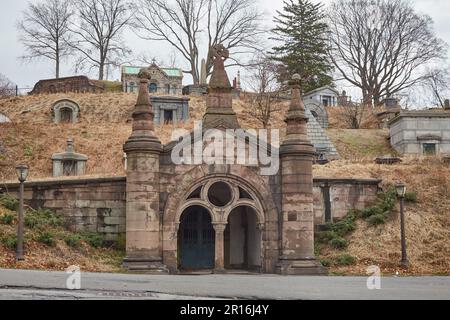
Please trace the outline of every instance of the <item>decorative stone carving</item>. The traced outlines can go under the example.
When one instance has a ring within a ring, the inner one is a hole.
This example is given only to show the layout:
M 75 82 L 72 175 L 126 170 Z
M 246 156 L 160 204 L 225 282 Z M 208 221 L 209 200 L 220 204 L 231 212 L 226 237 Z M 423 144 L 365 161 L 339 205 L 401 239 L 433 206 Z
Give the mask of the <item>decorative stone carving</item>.
M 54 122 L 58 124 L 59 123 L 76 123 L 80 110 L 78 104 L 71 100 L 64 99 L 58 101 L 54 103 L 52 108 L 54 116 Z
M 53 164 L 53 177 L 66 176 L 79 176 L 85 174 L 86 163 L 88 159 L 87 155 L 76 153 L 74 152 L 73 141 L 72 139 L 67 139 L 67 147 L 65 152 L 53 154 L 52 158 Z

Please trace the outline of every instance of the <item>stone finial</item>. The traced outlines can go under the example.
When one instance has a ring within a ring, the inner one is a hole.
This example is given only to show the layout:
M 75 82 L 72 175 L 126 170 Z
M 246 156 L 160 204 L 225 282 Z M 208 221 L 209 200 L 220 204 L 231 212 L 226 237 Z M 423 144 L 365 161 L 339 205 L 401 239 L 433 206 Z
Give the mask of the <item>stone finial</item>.
M 139 74 L 140 82 L 139 91 L 136 104 L 132 115 L 133 121 L 132 130 L 132 134 L 126 142 L 123 148 L 125 152 L 134 151 L 139 151 L 143 152 L 150 151 L 155 151 L 160 152 L 162 148 L 161 142 L 157 138 L 154 133 L 154 126 L 153 121 L 154 115 L 149 97 L 148 84 L 150 76 L 149 72 L 142 68 Z
M 69 153 L 74 153 L 73 139 L 69 138 L 68 140 L 67 138 L 67 143 L 66 152 Z
M 289 84 L 291 87 L 292 92 L 291 93 L 291 98 L 290 107 L 288 112 L 288 116 L 289 118 L 289 114 L 294 115 L 294 111 L 297 116 L 301 116 L 307 120 L 304 113 L 305 108 L 302 97 L 301 92 L 301 78 L 299 74 L 294 74 L 289 82 Z
M 302 99 L 301 90 L 301 78 L 299 74 L 294 74 L 289 82 L 292 91 L 290 104 L 285 121 L 287 125 L 286 132 L 286 136 L 281 146 L 280 150 L 280 154 L 287 153 L 308 154 L 312 156 L 315 151 L 307 135 L 307 130 L 306 126 L 308 119 L 305 113 L 305 107 Z
M 149 71 L 144 68 L 143 68 L 139 71 L 138 76 L 138 78 L 142 80 L 143 79 L 149 80 L 151 79 L 151 75 Z
M 227 74 L 225 70 L 224 62 L 229 58 L 229 50 L 225 48 L 221 43 L 212 47 L 210 51 L 210 58 L 213 62 L 213 70 L 210 81 L 209 87 L 215 89 L 231 89 L 231 85 L 228 78 Z
M 228 128 L 239 128 L 237 117 L 232 107 L 232 88 L 224 66 L 224 62 L 229 56 L 229 52 L 222 44 L 213 46 L 210 50 L 210 58 L 213 62 L 213 69 L 208 88 L 208 93 L 206 99 L 206 111 L 203 118 L 203 128 L 210 128 L 220 126 Z

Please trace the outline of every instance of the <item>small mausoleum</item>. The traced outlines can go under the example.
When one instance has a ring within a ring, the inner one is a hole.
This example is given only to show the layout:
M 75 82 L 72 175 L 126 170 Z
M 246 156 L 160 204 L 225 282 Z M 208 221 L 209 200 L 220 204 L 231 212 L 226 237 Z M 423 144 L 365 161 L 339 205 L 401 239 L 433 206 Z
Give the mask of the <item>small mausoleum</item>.
M 390 141 L 393 148 L 403 155 L 442 155 L 450 153 L 450 112 L 429 110 L 427 111 L 403 111 L 394 118 L 389 121 Z
M 67 147 L 65 152 L 53 154 L 52 158 L 53 166 L 53 177 L 68 176 L 77 176 L 84 175 L 85 171 L 86 165 L 88 158 L 86 155 L 77 153 L 74 152 L 73 140 L 68 138 L 67 143 Z
M 190 98 L 183 96 L 184 97 L 168 96 L 150 96 L 150 100 L 152 105 L 154 109 L 154 120 L 155 124 L 168 124 L 170 123 L 175 124 L 179 122 L 183 122 L 189 119 L 189 104 Z

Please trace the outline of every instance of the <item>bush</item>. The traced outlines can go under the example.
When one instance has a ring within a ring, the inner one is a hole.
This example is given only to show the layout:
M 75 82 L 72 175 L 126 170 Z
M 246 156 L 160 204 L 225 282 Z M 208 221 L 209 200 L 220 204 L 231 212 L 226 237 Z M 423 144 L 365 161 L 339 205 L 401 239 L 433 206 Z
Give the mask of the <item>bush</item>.
M 347 254 L 339 256 L 338 256 L 335 261 L 337 265 L 342 265 L 347 266 L 352 265 L 354 264 L 356 259 L 354 257 Z
M 0 196 L 0 204 L 1 204 L 7 209 L 13 211 L 17 211 L 19 206 L 19 201 L 13 197 L 7 194 L 5 194 Z
M 122 233 L 117 236 L 116 247 L 117 250 L 125 251 L 126 247 L 126 237 L 125 233 Z
M 0 215 L 0 224 L 10 225 L 13 224 L 14 221 L 16 216 L 14 213 L 9 213 L 9 212 L 7 213 L 2 214 L 4 215 Z
M 67 245 L 74 248 L 78 248 L 81 246 L 81 242 L 82 238 L 80 235 L 76 234 L 67 234 L 64 236 L 64 240 Z
M 339 237 L 332 239 L 329 241 L 329 245 L 333 248 L 338 249 L 343 249 L 347 247 L 348 245 L 348 241 L 343 238 Z
M 56 245 L 56 242 L 54 238 L 54 234 L 50 232 L 46 231 L 40 232 L 37 238 L 37 241 L 48 246 L 50 246 L 52 247 Z
M 86 232 L 81 234 L 83 240 L 91 246 L 95 248 L 98 248 L 103 246 L 103 238 L 100 234 L 91 232 Z
M 353 212 L 349 212 L 346 217 L 345 217 L 341 220 L 334 223 L 331 223 L 327 224 L 327 229 L 330 230 L 336 234 L 341 237 L 343 237 L 353 231 L 354 231 L 355 227 L 355 223 L 356 217 L 354 213 Z
M 317 234 L 317 239 L 319 243 L 323 243 L 324 244 L 328 243 L 333 239 L 339 236 L 333 231 L 324 231 Z
M 323 265 L 321 266 L 328 267 L 331 265 L 331 261 L 328 259 L 323 259 L 319 261 L 321 262 L 320 263 Z
M 415 192 L 406 192 L 405 195 L 405 201 L 409 202 L 413 202 L 413 203 L 417 202 L 417 193 Z
M 386 220 L 386 216 L 382 214 L 375 214 L 377 215 L 370 216 L 367 220 L 368 224 L 372 226 L 376 226 L 378 225 L 385 224 Z
M 15 249 L 17 246 L 17 235 L 15 234 L 10 234 L 8 235 L 3 235 L 0 240 L 1 240 L 1 243 L 6 247 L 10 249 Z

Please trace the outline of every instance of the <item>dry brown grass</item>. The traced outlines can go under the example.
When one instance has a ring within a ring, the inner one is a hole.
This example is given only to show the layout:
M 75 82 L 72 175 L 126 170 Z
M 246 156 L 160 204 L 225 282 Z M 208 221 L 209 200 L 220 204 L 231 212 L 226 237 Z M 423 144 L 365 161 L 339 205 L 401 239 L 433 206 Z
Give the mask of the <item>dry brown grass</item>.
M 346 250 L 342 251 L 328 249 L 322 252 L 324 258 L 333 258 L 342 254 L 350 254 L 357 259 L 356 265 L 347 267 L 338 267 L 334 266 L 330 269 L 334 272 L 350 274 L 364 274 L 367 266 L 372 265 L 377 265 L 381 267 L 383 272 L 387 274 L 393 274 L 397 271 L 402 274 L 450 274 L 450 199 L 447 194 L 450 189 L 450 166 L 442 164 L 439 159 L 433 158 L 428 159 L 411 157 L 406 159 L 400 164 L 390 166 L 374 164 L 371 160 L 362 160 L 358 162 L 344 160 L 336 161 L 325 166 L 315 166 L 314 170 L 315 176 L 345 176 L 359 178 L 369 178 L 382 179 L 384 187 L 391 185 L 398 181 L 402 181 L 407 185 L 408 191 L 417 192 L 419 202 L 406 205 L 406 229 L 408 256 L 412 267 L 406 273 L 397 267 L 401 257 L 400 246 L 400 228 L 398 212 L 398 208 L 385 225 L 374 227 L 369 226 L 363 221 L 358 221 L 356 230 L 349 236 L 350 244 Z

